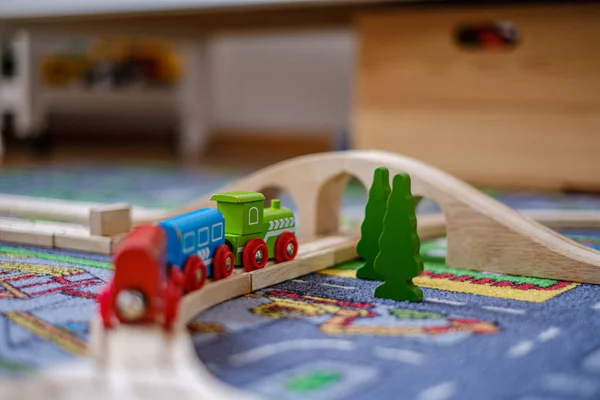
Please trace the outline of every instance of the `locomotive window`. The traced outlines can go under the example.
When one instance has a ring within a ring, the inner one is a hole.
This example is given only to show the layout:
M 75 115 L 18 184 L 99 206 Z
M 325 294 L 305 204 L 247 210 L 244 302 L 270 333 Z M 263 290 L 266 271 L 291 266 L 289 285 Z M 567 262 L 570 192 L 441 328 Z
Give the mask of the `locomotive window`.
M 259 211 L 257 207 L 253 207 L 249 209 L 249 215 L 248 224 L 251 225 L 258 224 L 259 220 Z
M 198 230 L 198 247 L 202 246 L 209 245 L 208 244 L 210 240 L 209 229 L 208 227 L 204 227 Z
M 212 230 L 213 241 L 222 239 L 223 237 L 223 225 L 222 223 L 218 223 L 218 224 L 213 225 Z
M 195 232 L 191 231 L 193 232 L 188 232 L 184 234 L 182 244 L 183 248 L 183 252 L 186 253 L 193 251 L 195 248 Z

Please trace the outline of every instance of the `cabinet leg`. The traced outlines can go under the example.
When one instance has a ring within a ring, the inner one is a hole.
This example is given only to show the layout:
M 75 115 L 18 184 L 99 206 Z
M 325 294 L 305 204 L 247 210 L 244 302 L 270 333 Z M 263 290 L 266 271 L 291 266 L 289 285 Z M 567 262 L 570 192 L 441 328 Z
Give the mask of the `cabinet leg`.
M 204 153 L 209 140 L 211 120 L 211 105 L 210 70 L 208 40 L 197 42 L 187 42 L 177 44 L 182 65 L 182 74 L 179 84 L 179 119 L 178 148 L 180 156 L 187 161 L 197 161 Z

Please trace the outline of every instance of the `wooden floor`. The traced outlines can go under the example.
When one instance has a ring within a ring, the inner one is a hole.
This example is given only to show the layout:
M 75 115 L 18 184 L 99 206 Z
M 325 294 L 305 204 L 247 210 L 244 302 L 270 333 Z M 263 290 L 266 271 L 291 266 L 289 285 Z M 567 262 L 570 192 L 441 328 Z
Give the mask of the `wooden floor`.
M 178 156 L 175 142 L 167 137 L 160 138 L 125 135 L 121 137 L 76 139 L 72 137 L 50 137 L 50 147 L 34 145 L 30 142 L 9 141 L 4 159 L 0 165 L 6 167 L 15 166 L 61 164 L 75 162 L 109 162 L 124 161 L 161 163 L 173 165 L 200 166 L 204 165 L 261 168 L 282 160 L 308 154 L 328 151 L 332 150 L 331 141 L 327 139 L 328 135 L 321 136 L 300 134 L 294 136 L 271 134 L 243 134 L 227 132 L 214 134 L 205 154 L 197 159 L 184 161 Z

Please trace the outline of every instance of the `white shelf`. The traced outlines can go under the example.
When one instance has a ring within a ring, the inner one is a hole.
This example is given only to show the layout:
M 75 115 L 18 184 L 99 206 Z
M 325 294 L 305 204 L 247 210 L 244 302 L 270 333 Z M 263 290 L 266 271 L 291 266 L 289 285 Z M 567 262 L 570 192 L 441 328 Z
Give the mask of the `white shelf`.
M 0 80 L 0 110 L 11 109 L 14 107 L 19 95 L 17 90 L 18 88 L 18 83 L 14 80 Z
M 109 113 L 113 112 L 120 113 L 129 113 L 140 112 L 156 114 L 173 114 L 177 107 L 177 96 L 176 89 L 123 89 L 119 90 L 103 89 L 96 89 L 88 90 L 81 88 L 58 89 L 52 88 L 44 88 L 41 93 L 43 103 L 47 106 L 49 112 L 81 113 L 79 112 Z

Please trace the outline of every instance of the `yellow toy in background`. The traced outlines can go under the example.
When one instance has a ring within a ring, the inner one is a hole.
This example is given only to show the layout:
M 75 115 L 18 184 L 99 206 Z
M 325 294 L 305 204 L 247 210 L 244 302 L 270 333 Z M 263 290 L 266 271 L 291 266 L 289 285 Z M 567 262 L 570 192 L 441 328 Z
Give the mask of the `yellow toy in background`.
M 101 38 L 91 43 L 85 52 L 75 52 L 67 50 L 48 54 L 41 64 L 41 71 L 43 83 L 50 86 L 61 86 L 84 85 L 88 87 L 104 84 L 114 87 L 122 87 L 135 85 L 150 86 L 169 86 L 176 83 L 181 73 L 181 66 L 173 48 L 168 42 L 156 39 L 148 39 L 134 40 L 126 38 L 106 39 Z
M 72 55 L 66 54 L 51 54 L 44 58 L 40 65 L 43 83 L 50 86 L 69 86 L 77 83 L 85 72 L 91 65 L 86 59 Z
M 151 59 L 156 60 L 157 72 L 157 77 L 159 81 L 168 84 L 172 84 L 176 82 L 180 76 L 181 72 L 181 68 L 180 63 L 172 46 L 166 41 L 155 39 L 148 39 L 135 44 L 132 48 L 132 55 L 141 59 Z

